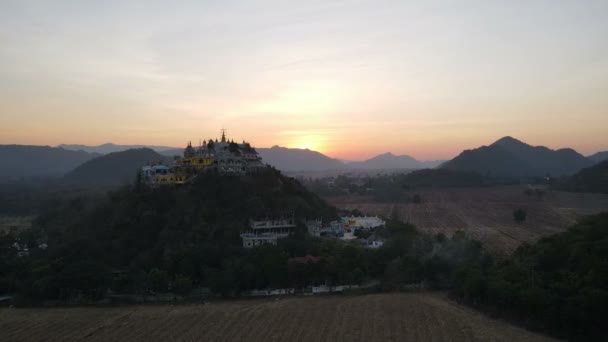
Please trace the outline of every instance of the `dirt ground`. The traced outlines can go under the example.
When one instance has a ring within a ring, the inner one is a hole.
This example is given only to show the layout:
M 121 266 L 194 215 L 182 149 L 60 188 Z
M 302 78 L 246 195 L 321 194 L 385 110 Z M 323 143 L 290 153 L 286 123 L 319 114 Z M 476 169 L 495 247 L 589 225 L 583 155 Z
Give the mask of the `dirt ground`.
M 327 198 L 330 203 L 340 209 L 358 209 L 367 214 L 389 217 L 395 207 L 401 220 L 415 224 L 420 230 L 432 233 L 443 233 L 449 236 L 457 230 L 463 230 L 470 236 L 483 242 L 485 247 L 498 254 L 508 254 L 523 242 L 531 242 L 541 237 L 565 230 L 582 215 L 592 214 L 608 210 L 608 195 L 579 193 L 555 192 L 546 192 L 542 199 L 524 194 L 525 186 L 507 186 L 501 187 L 444 189 L 429 189 L 413 192 L 421 195 L 422 203 L 417 204 L 409 202 L 395 203 L 379 203 L 366 196 L 347 196 Z M 514 221 L 512 212 L 519 207 L 527 211 L 526 221 L 520 224 Z
M 112 307 L 106 308 L 0 309 L 0 341 L 246 341 L 464 341 L 551 341 L 552 339 L 527 331 L 504 322 L 489 318 L 473 310 L 450 301 L 441 293 L 397 293 L 350 296 L 299 297 L 216 302 L 205 304 Z

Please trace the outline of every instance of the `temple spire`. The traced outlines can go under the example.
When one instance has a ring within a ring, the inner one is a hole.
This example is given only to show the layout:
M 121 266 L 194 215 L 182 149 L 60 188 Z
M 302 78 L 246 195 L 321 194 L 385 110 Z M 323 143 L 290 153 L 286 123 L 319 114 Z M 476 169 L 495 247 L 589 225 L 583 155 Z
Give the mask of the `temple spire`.
M 226 133 L 226 129 L 223 129 L 221 130 L 222 132 L 221 142 L 226 142 L 226 138 L 225 133 Z

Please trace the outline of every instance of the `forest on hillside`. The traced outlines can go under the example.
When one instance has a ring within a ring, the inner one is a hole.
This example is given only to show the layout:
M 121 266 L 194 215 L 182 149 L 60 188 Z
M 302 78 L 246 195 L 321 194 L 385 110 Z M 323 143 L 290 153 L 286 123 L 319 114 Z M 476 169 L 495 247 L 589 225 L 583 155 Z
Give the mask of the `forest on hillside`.
M 556 189 L 566 191 L 579 192 L 608 193 L 608 160 L 597 163 L 591 167 L 582 169 L 578 173 L 559 182 L 555 186 Z
M 244 177 L 227 177 L 212 173 L 202 175 L 188 187 L 166 187 L 154 189 L 138 185 L 126 187 L 103 196 L 70 196 L 35 219 L 31 229 L 18 233 L 5 233 L 2 238 L 2 266 L 1 293 L 15 293 L 23 303 L 39 303 L 50 299 L 62 302 L 79 301 L 99 301 L 109 292 L 136 294 L 174 292 L 185 294 L 191 289 L 205 287 L 222 296 L 235 296 L 252 289 L 308 286 L 322 284 L 355 284 L 372 279 L 382 279 L 383 289 L 396 289 L 405 284 L 427 282 L 435 287 L 448 288 L 452 281 L 446 271 L 469 259 L 481 262 L 485 258 L 480 243 L 468 240 L 462 233 L 450 239 L 419 234 L 413 226 L 392 220 L 375 234 L 387 241 L 385 247 L 375 250 L 329 238 L 321 239 L 308 236 L 303 220 L 322 217 L 326 222 L 338 218 L 335 209 L 307 190 L 298 181 L 270 168 L 258 174 Z M 300 223 L 291 237 L 280 241 L 278 246 L 264 246 L 249 250 L 243 249 L 239 234 L 252 216 L 287 209 L 294 211 Z M 309 255 L 316 256 L 313 263 L 289 263 L 290 259 Z M 15 248 L 13 241 L 18 241 L 19 248 Z M 28 254 L 22 252 L 27 246 Z
M 37 305 L 47 303 L 101 303 L 110 295 L 144 296 L 167 293 L 187 297 L 196 289 L 209 289 L 214 296 L 235 297 L 253 289 L 303 287 L 318 285 L 360 284 L 372 280 L 377 281 L 379 291 L 405 290 L 411 286 L 449 290 L 455 298 L 556 336 L 582 340 L 601 337 L 600 319 L 608 312 L 608 214 L 588 217 L 565 233 L 545 238 L 534 244 L 521 246 L 510 258 L 497 259 L 485 251 L 481 243 L 458 231 L 450 237 L 423 233 L 410 224 L 400 222 L 397 215 L 387 219 L 386 227 L 376 230 L 375 235 L 386 242 L 381 248 L 373 249 L 331 238 L 311 238 L 302 222 L 289 238 L 283 239 L 275 246 L 267 245 L 249 249 L 242 248 L 239 234 L 251 217 L 288 208 L 294 210 L 299 221 L 313 217 L 328 221 L 337 218 L 337 211 L 296 181 L 269 167 L 259 174 L 242 177 L 227 177 L 212 173 L 203 174 L 190 186 L 152 189 L 136 184 L 103 194 L 73 193 L 51 205 L 35 219 L 30 230 L 0 232 L 0 294 L 13 294 L 17 305 Z
M 520 322 L 533 329 L 549 332 L 558 337 L 581 341 L 600 340 L 605 337 L 604 319 L 608 314 L 608 212 L 583 219 L 566 232 L 543 238 L 536 243 L 522 246 L 508 259 L 498 261 L 488 268 L 479 268 L 473 267 L 462 269 L 455 274 L 456 281 L 455 294 L 465 301 L 490 310 L 502 316 Z

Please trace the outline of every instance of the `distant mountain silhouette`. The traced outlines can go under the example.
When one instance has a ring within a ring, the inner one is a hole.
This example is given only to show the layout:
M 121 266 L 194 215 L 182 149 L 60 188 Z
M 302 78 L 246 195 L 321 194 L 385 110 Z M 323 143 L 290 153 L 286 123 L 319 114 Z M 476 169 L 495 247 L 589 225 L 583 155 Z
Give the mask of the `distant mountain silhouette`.
M 407 155 L 402 155 L 398 156 L 388 152 L 364 161 L 356 161 L 348 162 L 347 167 L 355 169 L 412 169 L 433 168 L 441 164 L 444 161 L 419 161 L 412 157 Z
M 583 168 L 591 165 L 590 161 L 582 155 L 570 148 L 565 148 L 556 150 L 552 150 L 543 146 L 531 146 L 511 137 L 505 137 L 493 143 L 504 148 L 536 169 L 536 171 L 544 174 L 549 173 L 554 176 L 571 175 Z
M 179 156 L 183 156 L 184 148 L 170 148 L 172 149 L 157 151 L 158 153 L 164 156 L 170 157 Z
M 608 159 L 608 151 L 604 151 L 602 152 L 598 152 L 594 154 L 587 157 L 589 159 L 596 163 L 598 163 Z
M 274 146 L 270 148 L 256 148 L 259 154 L 262 158 L 263 162 L 283 171 L 323 171 L 344 169 L 345 165 L 340 161 L 326 156 L 321 153 L 307 149 L 297 149 Z
M 492 145 L 490 146 L 485 146 L 472 150 L 466 150 L 453 159 L 441 165 L 441 167 L 450 170 L 477 172 L 484 175 L 500 176 L 501 177 L 526 176 L 531 167 L 500 146 Z
M 67 150 L 79 151 L 83 151 L 93 153 L 106 154 L 116 152 L 125 151 L 130 149 L 145 148 L 149 148 L 158 152 L 166 150 L 175 149 L 175 147 L 162 146 L 144 145 L 119 145 L 111 143 L 106 143 L 101 145 L 95 146 L 91 146 L 75 144 L 63 144 L 58 146 L 59 148 L 63 148 Z
M 440 166 L 447 169 L 478 172 L 483 175 L 498 177 L 530 177 L 550 175 L 555 176 L 565 176 L 574 174 L 581 169 L 592 165 L 592 161 L 586 158 L 572 149 L 567 149 L 552 150 L 543 146 L 531 146 L 511 137 L 504 137 L 489 146 L 483 146 L 476 149 L 463 151 L 460 155 Z
M 126 184 L 134 182 L 138 171 L 144 165 L 149 162 L 153 162 L 162 161 L 166 163 L 171 163 L 171 158 L 163 156 L 149 148 L 140 148 L 117 152 L 110 153 L 91 160 L 79 166 L 65 176 L 64 180 L 68 183 L 95 186 L 114 186 Z
M 98 154 L 93 154 L 82 151 L 72 151 L 61 148 L 46 146 L 16 145 L 0 145 L 0 162 L 2 166 L 0 169 L 0 179 L 4 181 L 8 181 L 38 177 L 59 177 L 85 162 L 100 155 Z
M 445 161 L 419 161 L 407 155 L 397 156 L 389 152 L 364 161 L 350 161 L 335 159 L 327 156 L 319 152 L 307 149 L 299 149 L 274 146 L 271 148 L 256 148 L 265 163 L 269 164 L 282 171 L 319 171 L 340 170 L 359 169 L 363 170 L 382 169 L 411 169 L 434 168 Z M 171 149 L 158 152 L 166 156 L 182 155 L 184 149 Z
M 584 192 L 608 193 L 608 160 L 605 160 L 591 167 L 583 169 L 574 175 L 568 178 L 561 183 L 557 185 L 557 188 L 565 191 Z

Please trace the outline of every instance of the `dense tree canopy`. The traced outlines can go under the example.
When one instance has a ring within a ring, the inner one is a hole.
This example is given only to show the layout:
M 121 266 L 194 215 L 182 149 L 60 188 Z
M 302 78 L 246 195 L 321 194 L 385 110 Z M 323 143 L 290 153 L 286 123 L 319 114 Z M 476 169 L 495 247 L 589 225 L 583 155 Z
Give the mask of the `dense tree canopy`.
M 207 285 L 209 276 L 217 274 L 212 270 L 222 269 L 227 258 L 244 255 L 239 234 L 247 225 L 249 218 L 288 209 L 294 211 L 298 218 L 315 217 L 330 219 L 336 218 L 335 210 L 315 195 L 309 192 L 293 179 L 281 175 L 278 171 L 269 168 L 255 175 L 244 177 L 227 177 L 212 173 L 202 175 L 192 184 L 182 187 L 168 187 L 153 189 L 145 187 L 127 187 L 110 193 L 104 198 L 72 197 L 35 220 L 31 231 L 21 235 L 23 245 L 30 246 L 31 258 L 19 258 L 18 262 L 30 262 L 17 277 L 5 282 L 10 286 L 25 291 L 24 296 L 39 298 L 64 298 L 83 291 L 88 283 L 104 289 L 113 274 L 128 275 L 129 279 L 122 279 L 122 283 L 136 283 L 141 273 L 148 275 L 148 288 L 159 290 L 157 274 L 151 272 L 155 269 L 167 273 L 167 282 L 171 282 L 178 275 L 189 278 L 197 285 Z M 97 274 L 99 279 L 87 279 L 86 274 Z M 60 291 L 42 291 L 47 287 L 64 289 Z M 47 249 L 36 248 L 42 241 L 48 245 Z M 91 272 L 75 272 L 86 267 L 91 267 Z M 82 273 L 83 279 L 69 278 Z M 184 278 L 179 278 L 179 284 L 185 284 Z
M 34 300 L 88 298 L 92 300 L 102 298 L 107 291 L 133 294 L 169 292 L 185 294 L 194 287 L 207 287 L 217 294 L 232 296 L 251 289 L 290 287 L 302 287 L 321 284 L 356 284 L 373 278 L 381 281 L 385 289 L 398 289 L 407 284 L 415 283 L 438 287 L 449 287 L 453 282 L 452 273 L 462 262 L 480 264 L 481 248 L 458 233 L 453 239 L 431 237 L 419 234 L 413 226 L 392 220 L 374 234 L 387 242 L 381 249 L 367 249 L 357 243 L 346 243 L 338 239 L 309 237 L 301 221 L 307 218 L 322 218 L 326 221 L 337 218 L 335 210 L 292 178 L 285 177 L 272 168 L 258 174 L 244 177 L 228 177 L 210 173 L 199 176 L 193 184 L 181 187 L 164 187 L 153 189 L 143 186 L 127 187 L 96 198 L 72 196 L 36 219 L 32 230 L 17 236 L 4 236 L 2 267 L 6 272 L 0 283 L 2 292 L 17 292 L 23 298 Z M 242 248 L 239 234 L 246 227 L 250 218 L 286 209 L 294 210 L 300 223 L 291 237 L 280 240 L 277 246 L 263 246 L 247 250 Z M 16 239 L 29 248 L 29 256 L 19 256 L 11 243 Z M 304 256 L 312 256 L 313 262 L 300 262 Z M 41 241 L 47 244 L 48 248 L 40 248 Z M 473 257 L 461 257 L 462 252 Z
M 525 245 L 519 248 L 512 257 L 497 263 L 485 271 L 475 270 L 463 275 L 457 286 L 458 293 L 466 299 L 481 302 L 502 312 L 508 311 L 512 316 L 524 321 L 528 326 L 553 333 L 558 336 L 578 340 L 599 340 L 605 337 L 604 319 L 608 314 L 608 212 L 583 219 L 567 232 L 544 238 L 532 245 Z
M 608 307 L 608 213 L 586 218 L 567 232 L 542 239 L 535 244 L 522 246 L 508 259 L 496 261 L 483 250 L 481 243 L 470 239 L 461 231 L 450 237 L 442 235 L 432 236 L 418 232 L 414 226 L 398 221 L 397 214 L 372 234 L 385 242 L 381 248 L 369 249 L 357 243 L 347 243 L 335 238 L 315 238 L 308 235 L 302 220 L 312 218 L 337 219 L 337 212 L 317 196 L 309 192 L 297 181 L 269 168 L 258 174 L 241 177 L 228 177 L 212 173 L 202 174 L 189 186 L 152 188 L 141 186 L 129 186 L 102 196 L 81 196 L 76 192 L 53 204 L 47 212 L 36 219 L 30 231 L 0 233 L 0 293 L 15 293 L 19 299 L 32 303 L 49 300 L 80 302 L 100 300 L 111 293 L 137 295 L 169 292 L 186 296 L 195 288 L 209 288 L 213 293 L 224 296 L 235 296 L 252 289 L 295 287 L 299 288 L 322 284 L 359 284 L 369 280 L 377 280 L 383 290 L 398 290 L 413 286 L 451 290 L 454 295 L 470 303 L 495 310 L 535 328 L 572 339 L 591 340 L 602 336 L 602 320 Z M 239 234 L 251 218 L 287 209 L 294 210 L 299 223 L 294 233 L 276 244 L 243 250 Z

